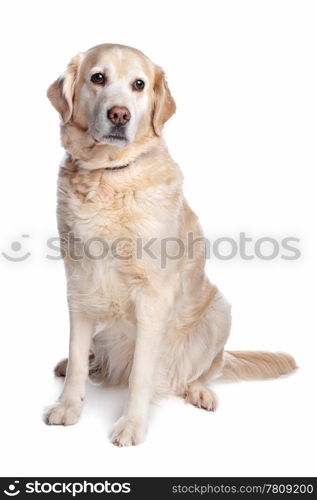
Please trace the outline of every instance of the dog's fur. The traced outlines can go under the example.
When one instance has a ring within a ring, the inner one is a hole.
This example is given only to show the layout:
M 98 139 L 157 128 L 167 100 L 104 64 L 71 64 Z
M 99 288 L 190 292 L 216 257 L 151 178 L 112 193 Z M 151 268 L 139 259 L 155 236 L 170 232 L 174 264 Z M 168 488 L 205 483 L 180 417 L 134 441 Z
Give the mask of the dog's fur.
M 216 409 L 216 395 L 205 385 L 214 378 L 235 379 L 271 378 L 291 372 L 296 366 L 292 357 L 284 353 L 252 352 L 223 352 L 230 330 L 230 307 L 216 287 L 210 283 L 204 271 L 205 257 L 202 231 L 196 216 L 189 207 L 182 193 L 182 174 L 170 155 L 162 137 L 163 125 L 175 111 L 175 105 L 162 70 L 139 51 L 126 46 L 105 44 L 93 48 L 73 58 L 64 74 L 48 89 L 48 97 L 61 116 L 62 143 L 67 153 L 60 169 L 58 191 L 58 224 L 63 246 L 68 288 L 70 319 L 70 340 L 69 363 L 66 359 L 56 366 L 56 375 L 66 375 L 65 385 L 58 403 L 48 410 L 45 420 L 50 424 L 73 424 L 77 422 L 83 405 L 86 379 L 89 373 L 112 384 L 129 384 L 129 395 L 125 412 L 116 425 L 112 435 L 112 442 L 121 446 L 141 443 L 145 432 L 150 401 L 156 395 L 175 394 L 200 407 L 210 410 Z M 97 238 L 107 242 L 109 247 L 120 238 L 119 255 L 108 255 L 102 259 L 92 258 L 85 253 L 79 259 L 69 254 L 70 243 L 74 240 L 77 249 Z M 131 114 L 130 120 L 122 129 L 124 138 L 109 137 L 111 126 L 107 113 L 111 106 L 126 106 Z M 171 245 L 182 242 L 184 250 L 180 258 L 171 258 L 162 266 L 162 241 L 167 238 Z M 91 82 L 91 75 L 97 72 L 107 75 L 104 87 Z M 136 241 L 151 245 L 151 255 L 146 252 L 139 258 Z M 137 92 L 132 86 L 136 78 L 145 81 L 145 89 Z M 188 238 L 189 234 L 196 243 L 189 249 Z

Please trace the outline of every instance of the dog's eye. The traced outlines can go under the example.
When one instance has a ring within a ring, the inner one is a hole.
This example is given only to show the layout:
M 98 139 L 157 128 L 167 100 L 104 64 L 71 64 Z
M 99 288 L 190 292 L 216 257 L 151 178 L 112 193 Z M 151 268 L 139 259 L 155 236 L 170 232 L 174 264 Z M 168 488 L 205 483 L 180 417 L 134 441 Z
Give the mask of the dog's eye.
M 105 76 L 101 73 L 96 73 L 91 76 L 91 82 L 98 85 L 104 85 L 106 80 Z
M 142 91 L 144 88 L 145 84 L 143 80 L 137 79 L 133 84 L 133 88 L 138 91 Z

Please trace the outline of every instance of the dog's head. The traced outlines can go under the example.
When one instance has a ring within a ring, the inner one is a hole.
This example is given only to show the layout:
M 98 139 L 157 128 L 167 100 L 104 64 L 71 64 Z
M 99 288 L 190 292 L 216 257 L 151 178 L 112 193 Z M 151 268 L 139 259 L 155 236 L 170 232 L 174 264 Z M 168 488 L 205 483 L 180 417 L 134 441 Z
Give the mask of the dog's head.
M 155 65 L 141 52 L 130 47 L 118 45 L 104 44 L 93 48 L 74 57 L 69 64 L 65 73 L 48 88 L 48 96 L 51 102 L 60 114 L 63 124 L 71 123 L 76 125 L 89 134 L 96 144 L 106 144 L 120 147 L 129 145 L 138 139 L 148 136 L 161 135 L 163 125 L 175 111 L 175 103 L 170 92 L 162 69 Z

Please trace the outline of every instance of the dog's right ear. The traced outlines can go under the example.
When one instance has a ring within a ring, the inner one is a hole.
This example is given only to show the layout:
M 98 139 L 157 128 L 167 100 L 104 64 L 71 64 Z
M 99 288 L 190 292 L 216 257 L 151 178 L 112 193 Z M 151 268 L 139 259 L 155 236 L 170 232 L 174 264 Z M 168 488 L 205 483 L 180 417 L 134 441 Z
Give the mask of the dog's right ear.
M 176 109 L 176 105 L 174 99 L 171 94 L 163 71 L 160 67 L 156 66 L 156 70 L 154 88 L 154 103 L 152 119 L 152 123 L 154 131 L 157 136 L 161 136 L 164 123 L 175 113 Z
M 59 77 L 55 82 L 50 85 L 47 92 L 47 96 L 54 107 L 60 114 L 63 124 L 66 124 L 71 118 L 73 110 L 73 102 L 75 85 L 79 70 L 80 64 L 82 59 L 82 55 L 81 53 L 72 58 L 64 74 Z

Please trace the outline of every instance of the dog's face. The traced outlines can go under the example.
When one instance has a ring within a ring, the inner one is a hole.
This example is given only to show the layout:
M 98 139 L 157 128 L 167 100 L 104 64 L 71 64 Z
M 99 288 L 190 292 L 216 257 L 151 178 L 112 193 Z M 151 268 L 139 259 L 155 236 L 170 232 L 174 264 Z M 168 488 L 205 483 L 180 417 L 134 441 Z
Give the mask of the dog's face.
M 90 134 L 96 144 L 107 144 L 121 147 L 133 143 L 136 139 L 149 135 L 160 135 L 164 123 L 175 111 L 175 103 L 171 95 L 162 70 L 154 64 L 140 52 L 133 48 L 119 45 L 105 44 L 96 47 L 74 57 L 71 61 L 64 75 L 54 82 L 48 90 L 48 96 L 55 108 L 59 111 L 64 124 L 71 122 Z

